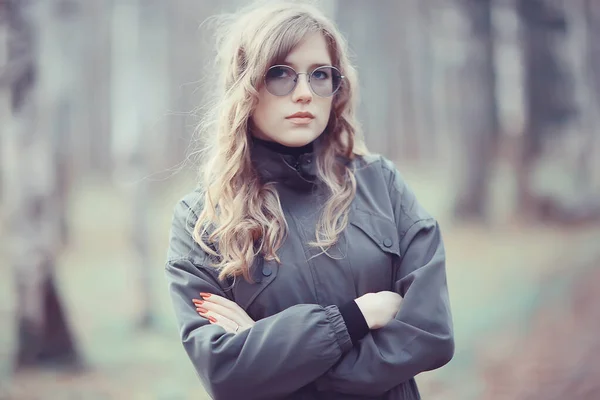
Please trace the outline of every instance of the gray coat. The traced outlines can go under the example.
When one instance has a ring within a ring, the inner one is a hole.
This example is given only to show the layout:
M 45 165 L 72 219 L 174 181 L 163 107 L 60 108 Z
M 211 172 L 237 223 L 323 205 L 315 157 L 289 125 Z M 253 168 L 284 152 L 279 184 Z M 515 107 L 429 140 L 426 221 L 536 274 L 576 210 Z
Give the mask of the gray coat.
M 441 367 L 452 358 L 454 351 L 453 331 L 445 268 L 445 253 L 439 227 L 435 219 L 421 207 L 393 164 L 382 156 L 372 155 L 356 158 L 352 162 L 356 168 L 357 194 L 351 205 L 348 227 L 328 256 L 324 254 L 311 258 L 319 251 L 304 244 L 314 238 L 319 209 L 325 198 L 321 185 L 317 184 L 313 153 L 295 157 L 278 153 L 257 144 L 251 151 L 254 164 L 263 181 L 275 181 L 289 229 L 287 238 L 278 253 L 282 264 L 257 258 L 251 270 L 255 283 L 251 284 L 241 278 L 222 283 L 217 278 L 217 271 L 208 266 L 208 257 L 193 240 L 191 234 L 200 207 L 198 191 L 188 194 L 177 205 L 174 212 L 165 272 L 184 347 L 206 390 L 215 399 L 392 399 L 414 400 L 420 398 L 414 378 L 419 373 Z M 404 299 L 395 319 L 381 329 L 374 330 L 353 346 L 338 306 L 367 293 L 386 290 L 398 292 Z M 252 328 L 236 334 L 228 333 L 198 315 L 191 300 L 199 297 L 199 292 L 210 292 L 229 298 L 241 306 L 256 323 Z

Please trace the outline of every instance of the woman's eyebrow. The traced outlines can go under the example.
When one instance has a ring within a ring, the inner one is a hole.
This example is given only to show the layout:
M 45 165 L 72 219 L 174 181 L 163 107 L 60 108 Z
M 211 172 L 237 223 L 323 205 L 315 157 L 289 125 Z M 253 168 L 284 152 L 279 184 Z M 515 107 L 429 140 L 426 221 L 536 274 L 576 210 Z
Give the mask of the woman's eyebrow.
M 332 64 L 330 63 L 314 63 L 309 66 L 309 70 L 311 70 L 318 67 L 325 66 L 329 66 Z M 290 66 L 295 69 L 297 69 L 297 65 L 294 64 L 294 63 L 286 61 L 283 61 L 282 64 Z

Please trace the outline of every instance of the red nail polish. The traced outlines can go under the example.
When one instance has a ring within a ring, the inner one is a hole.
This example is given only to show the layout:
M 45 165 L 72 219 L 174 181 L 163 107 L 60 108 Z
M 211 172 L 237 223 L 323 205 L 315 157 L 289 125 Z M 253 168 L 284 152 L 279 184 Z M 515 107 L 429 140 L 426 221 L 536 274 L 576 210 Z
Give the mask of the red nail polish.
M 210 321 L 214 323 L 218 322 L 217 321 L 214 317 L 210 316 L 208 317 L 209 321 Z
M 206 298 L 210 297 L 212 295 L 209 293 L 200 292 L 201 297 Z
M 200 305 L 204 303 L 204 302 L 203 300 L 199 300 L 195 299 L 192 301 L 196 304 L 200 304 Z
M 202 313 L 204 313 L 208 312 L 208 310 L 204 308 L 200 307 L 198 307 L 197 310 L 198 311 Z

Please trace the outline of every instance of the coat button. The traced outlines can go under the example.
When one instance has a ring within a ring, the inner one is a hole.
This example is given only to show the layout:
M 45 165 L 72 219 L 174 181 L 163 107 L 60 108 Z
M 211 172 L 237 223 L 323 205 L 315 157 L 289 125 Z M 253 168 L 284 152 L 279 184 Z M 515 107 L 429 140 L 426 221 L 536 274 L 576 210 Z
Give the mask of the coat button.
M 265 266 L 262 271 L 263 275 L 268 277 L 269 276 L 272 274 L 272 271 L 270 267 L 269 266 Z
M 392 246 L 393 242 L 390 238 L 386 238 L 383 243 L 385 247 L 389 247 L 388 248 Z

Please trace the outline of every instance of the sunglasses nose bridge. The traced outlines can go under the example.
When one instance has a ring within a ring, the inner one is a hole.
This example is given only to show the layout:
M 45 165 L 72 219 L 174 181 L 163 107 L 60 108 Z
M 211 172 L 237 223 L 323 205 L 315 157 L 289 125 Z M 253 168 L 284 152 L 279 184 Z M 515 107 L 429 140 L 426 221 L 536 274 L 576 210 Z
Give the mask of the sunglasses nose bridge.
M 310 74 L 303 72 L 299 72 L 301 73 L 296 73 L 296 75 L 294 79 L 294 80 L 297 84 L 300 75 L 306 75 L 308 83 L 309 81 L 310 83 Z
M 311 91 L 312 92 L 314 92 L 314 90 L 311 85 L 310 79 L 310 75 L 309 73 L 301 72 L 300 73 L 296 73 L 296 75 L 294 79 L 294 85 L 291 91 L 290 92 L 294 91 L 296 89 L 300 75 L 306 75 L 307 80 L 307 84 Z

